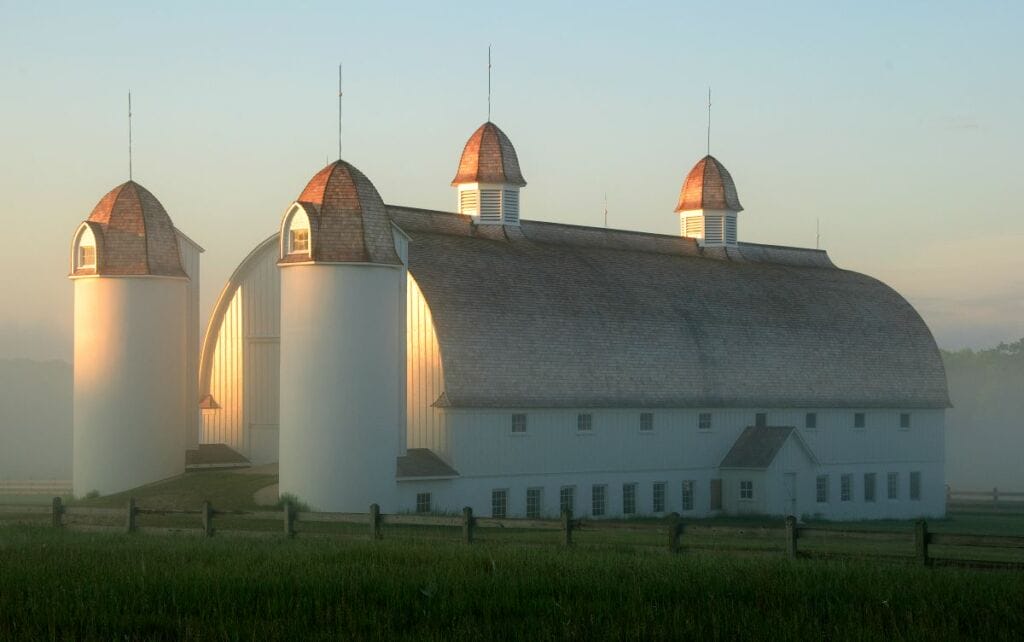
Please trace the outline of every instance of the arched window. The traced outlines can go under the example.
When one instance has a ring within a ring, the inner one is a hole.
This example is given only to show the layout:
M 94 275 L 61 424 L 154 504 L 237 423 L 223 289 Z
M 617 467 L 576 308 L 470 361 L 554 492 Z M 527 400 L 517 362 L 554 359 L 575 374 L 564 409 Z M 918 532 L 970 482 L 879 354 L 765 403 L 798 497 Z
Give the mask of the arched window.
M 95 270 L 98 263 L 97 241 L 95 233 L 88 223 L 83 223 L 77 232 L 73 243 L 72 254 L 72 272 L 83 270 Z
M 281 248 L 282 258 L 295 255 L 311 256 L 312 238 L 310 220 L 304 208 L 296 203 L 286 216 L 282 228 Z

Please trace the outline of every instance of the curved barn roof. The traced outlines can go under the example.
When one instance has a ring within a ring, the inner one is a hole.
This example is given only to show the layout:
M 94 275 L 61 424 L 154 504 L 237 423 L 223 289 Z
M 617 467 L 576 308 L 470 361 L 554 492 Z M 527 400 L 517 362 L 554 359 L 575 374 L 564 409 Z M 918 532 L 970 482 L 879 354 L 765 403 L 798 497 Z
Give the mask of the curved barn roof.
M 503 183 L 521 187 L 526 185 L 520 169 L 517 153 L 510 140 L 504 132 L 493 123 L 489 121 L 479 127 L 471 136 L 465 145 L 460 161 L 456 177 L 452 180 L 452 186 L 468 183 Z
M 99 263 L 95 269 L 87 269 L 89 274 L 124 276 L 145 275 L 186 277 L 181 262 L 175 228 L 165 209 L 152 193 L 134 181 L 128 181 L 107 193 L 94 208 L 87 220 L 97 238 L 97 243 L 102 249 L 98 256 Z M 77 270 L 72 275 L 86 274 L 86 271 Z
M 744 210 L 739 200 L 735 184 L 728 170 L 713 156 L 707 155 L 696 164 L 688 174 L 681 189 L 675 212 L 707 209 L 714 210 L 729 210 L 737 212 Z
M 699 248 L 693 239 L 526 221 L 518 230 L 487 230 L 473 225 L 470 217 L 389 206 L 391 218 L 410 236 L 409 267 L 430 307 L 442 353 L 447 405 L 461 407 L 810 407 L 894 408 L 947 407 L 949 402 L 943 364 L 930 331 L 912 306 L 895 291 L 873 278 L 833 267 L 824 252 L 741 243 L 732 253 L 713 255 Z

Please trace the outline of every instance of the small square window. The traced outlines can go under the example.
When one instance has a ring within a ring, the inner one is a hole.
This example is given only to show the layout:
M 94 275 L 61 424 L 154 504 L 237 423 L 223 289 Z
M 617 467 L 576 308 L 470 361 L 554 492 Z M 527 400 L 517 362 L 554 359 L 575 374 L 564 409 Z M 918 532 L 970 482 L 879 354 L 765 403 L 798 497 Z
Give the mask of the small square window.
M 891 500 L 897 500 L 899 497 L 899 474 L 895 472 L 889 472 L 887 478 L 887 498 Z
M 623 493 L 623 514 L 627 515 L 636 514 L 636 493 L 637 485 L 634 483 L 628 483 L 623 485 L 622 491 Z
M 80 268 L 84 268 L 95 267 L 96 263 L 96 251 L 95 246 L 89 245 L 83 245 L 79 247 L 78 266 Z
M 512 415 L 511 432 L 519 434 L 527 432 L 527 415 L 518 413 Z
M 682 482 L 682 511 L 690 511 L 694 509 L 694 494 L 695 482 L 692 480 L 686 480 Z
M 652 489 L 652 512 L 657 513 L 663 513 L 665 510 L 665 482 L 654 482 Z
M 649 432 L 653 431 L 654 425 L 654 417 L 653 413 L 646 412 L 640 414 L 640 421 L 639 430 L 642 432 Z
M 416 496 L 416 513 L 427 513 L 431 512 L 431 493 L 418 493 Z
M 812 412 L 810 413 L 806 413 L 805 418 L 805 428 L 810 429 L 817 429 L 817 414 Z
M 763 427 L 767 426 L 767 413 L 755 413 L 755 426 L 759 427 Z
M 874 502 L 876 494 L 876 473 L 864 473 L 864 502 Z
M 841 477 L 841 496 L 840 498 L 842 502 L 847 502 L 852 501 L 852 474 L 843 474 Z
M 816 501 L 819 503 L 827 503 L 829 500 L 829 479 L 828 475 L 819 475 L 816 479 Z
M 739 498 L 742 500 L 753 500 L 753 481 L 749 480 L 742 480 L 739 484 Z
M 606 485 L 592 485 L 592 516 L 598 517 L 605 515 L 606 509 Z
M 580 433 L 588 433 L 592 431 L 592 415 L 588 413 L 579 413 L 577 419 L 577 431 Z
M 712 426 L 712 413 L 699 413 L 698 418 L 698 428 L 701 430 L 711 430 Z
M 900 429 L 909 429 L 911 426 L 911 413 L 900 413 Z
M 854 428 L 865 428 L 866 422 L 865 413 L 859 412 L 854 414 Z
M 910 473 L 910 500 L 915 501 L 919 501 L 921 497 L 921 473 L 918 471 L 914 471 Z
M 528 518 L 537 518 L 541 517 L 543 506 L 543 488 L 529 488 L 527 491 L 527 495 L 526 510 Z
M 290 231 L 290 253 L 309 253 L 309 229 L 301 228 L 295 228 Z
M 492 491 L 492 498 L 491 502 L 492 506 L 492 518 L 503 519 L 507 517 L 507 505 L 508 491 L 505 489 L 496 489 Z
M 560 512 L 565 513 L 573 514 L 574 512 L 575 487 L 569 486 L 560 488 Z

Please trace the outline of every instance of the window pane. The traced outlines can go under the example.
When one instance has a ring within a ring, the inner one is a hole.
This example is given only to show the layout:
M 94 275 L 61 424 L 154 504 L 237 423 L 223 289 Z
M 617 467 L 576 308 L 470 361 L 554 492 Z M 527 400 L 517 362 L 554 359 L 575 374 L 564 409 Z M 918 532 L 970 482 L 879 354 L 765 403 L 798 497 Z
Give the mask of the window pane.
M 660 513 L 665 511 L 665 482 L 658 482 L 653 485 L 652 490 L 653 500 L 652 508 L 654 513 Z
M 893 472 L 888 474 L 887 481 L 887 495 L 888 499 L 898 499 L 898 473 Z
M 874 473 L 866 473 L 864 476 L 864 500 L 867 502 L 874 502 L 876 490 L 875 486 L 876 482 L 876 477 Z
M 527 490 L 527 517 L 532 518 L 539 518 L 542 513 L 542 488 L 531 488 Z
M 606 486 L 602 485 L 594 485 L 592 488 L 592 516 L 602 516 L 605 514 L 606 500 Z
M 910 473 L 910 499 L 915 501 L 920 500 L 920 481 L 921 473 L 916 471 Z
M 653 413 L 640 413 L 640 430 L 646 432 L 653 430 Z
M 574 512 L 574 487 L 564 487 L 560 489 L 560 512 L 567 512 L 571 514 Z
M 694 506 L 694 492 L 695 482 L 692 480 L 687 480 L 682 482 L 682 510 L 687 511 L 693 510 Z
M 526 431 L 527 423 L 526 414 L 512 414 L 512 425 L 511 429 L 513 433 L 525 433 Z
M 865 418 L 865 413 L 854 413 L 854 428 L 864 428 L 866 423 Z
M 699 429 L 703 430 L 707 430 L 711 429 L 712 425 L 712 417 L 711 413 L 699 413 L 698 424 Z
M 763 427 L 767 425 L 767 413 L 756 413 L 755 418 L 755 425 L 758 427 Z
M 819 503 L 828 503 L 828 475 L 819 475 L 816 479 L 816 501 Z
M 911 422 L 911 417 L 910 413 L 900 413 L 900 427 L 904 429 L 910 428 Z
M 426 513 L 431 511 L 431 493 L 418 493 L 416 497 L 416 511 L 419 513 Z
M 623 514 L 634 514 L 636 511 L 636 484 L 631 483 L 623 485 Z
M 847 502 L 852 500 L 852 474 L 845 474 L 841 476 L 841 501 Z
M 805 417 L 805 428 L 809 428 L 813 429 L 817 427 L 817 417 L 816 413 L 807 413 Z
M 592 415 L 590 414 L 580 413 L 582 414 L 578 414 L 578 419 L 577 428 L 579 432 L 590 432 L 592 429 Z
M 506 517 L 507 513 L 507 490 L 502 489 L 492 490 L 492 517 L 501 519 Z

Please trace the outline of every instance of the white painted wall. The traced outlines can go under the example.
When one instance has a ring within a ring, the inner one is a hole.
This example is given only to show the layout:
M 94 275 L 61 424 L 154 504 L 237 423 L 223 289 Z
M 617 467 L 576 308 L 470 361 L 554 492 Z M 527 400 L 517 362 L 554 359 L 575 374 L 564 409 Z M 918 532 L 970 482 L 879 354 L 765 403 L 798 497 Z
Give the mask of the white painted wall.
M 408 358 L 406 372 L 407 384 L 408 448 L 428 448 L 446 461 L 450 461 L 450 443 L 447 416 L 444 411 L 433 406 L 444 390 L 443 366 L 440 349 L 430 309 L 415 279 L 409 274 L 407 289 L 408 321 L 406 325 Z
M 81 277 L 75 279 L 74 321 L 73 484 L 76 496 L 95 490 L 106 495 L 183 473 L 185 456 L 184 426 L 187 420 L 184 404 L 187 363 L 186 335 L 187 279 L 161 277 Z
M 405 267 L 364 264 L 318 264 L 281 267 L 281 312 L 280 493 L 292 493 L 315 508 L 330 511 L 365 511 L 369 504 L 377 502 L 385 512 L 397 510 L 395 474 L 404 410 L 398 399 L 404 376 Z
M 198 373 L 200 342 L 199 313 L 200 269 L 200 260 L 203 249 L 180 231 L 176 230 L 180 257 L 183 269 L 189 278 L 186 293 L 186 375 L 185 394 L 183 402 L 186 408 L 186 419 L 184 425 L 186 449 L 196 449 L 199 442 L 200 413 L 197 404 L 199 398 L 198 383 Z

